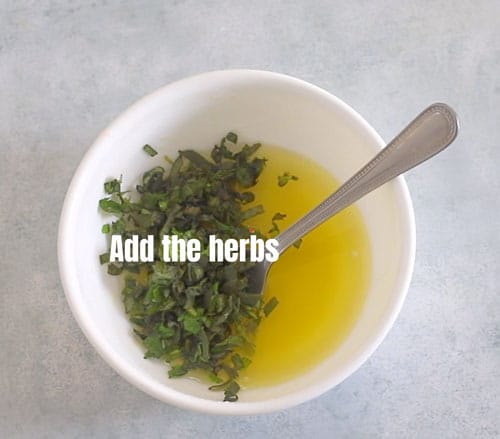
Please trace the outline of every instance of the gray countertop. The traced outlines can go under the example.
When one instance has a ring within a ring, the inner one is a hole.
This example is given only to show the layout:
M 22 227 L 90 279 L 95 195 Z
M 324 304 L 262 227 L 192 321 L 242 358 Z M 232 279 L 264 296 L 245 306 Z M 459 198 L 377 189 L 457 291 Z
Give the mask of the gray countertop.
M 498 2 L 465 0 L 405 1 L 198 1 L 0 1 L 0 232 L 2 255 L 0 270 L 0 438 L 15 437 L 173 437 L 402 438 L 491 438 L 500 436 L 500 18 Z M 97 135 L 115 116 L 140 97 L 169 82 L 198 72 L 237 67 L 264 69 L 291 74 L 325 88 L 356 108 L 387 140 L 431 101 L 445 101 L 456 109 L 461 119 L 461 133 L 450 150 L 406 176 L 414 203 L 417 226 L 417 252 L 415 271 L 406 303 L 389 336 L 365 365 L 339 386 L 313 401 L 276 414 L 228 418 L 192 413 L 161 403 L 131 386 L 107 366 L 85 339 L 68 309 L 59 279 L 56 257 L 56 239 L 58 219 L 67 186 L 83 154 Z

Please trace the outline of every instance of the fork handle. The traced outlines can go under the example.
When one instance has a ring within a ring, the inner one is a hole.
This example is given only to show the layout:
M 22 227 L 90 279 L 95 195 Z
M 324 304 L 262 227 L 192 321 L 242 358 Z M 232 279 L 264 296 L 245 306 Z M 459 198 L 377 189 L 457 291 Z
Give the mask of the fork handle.
M 440 152 L 453 142 L 458 132 L 458 120 L 456 114 L 448 105 L 441 103 L 434 103 L 421 113 L 396 137 L 386 146 L 369 162 L 336 191 L 298 221 L 276 237 L 279 243 L 278 250 L 280 254 L 295 242 L 335 214 L 352 204 L 368 193 L 401 174 L 425 161 Z

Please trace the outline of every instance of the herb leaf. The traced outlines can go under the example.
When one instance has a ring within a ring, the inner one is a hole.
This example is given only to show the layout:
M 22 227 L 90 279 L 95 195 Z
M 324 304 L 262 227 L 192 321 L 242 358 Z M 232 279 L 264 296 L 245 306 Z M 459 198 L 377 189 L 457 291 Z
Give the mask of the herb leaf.
M 277 301 L 276 297 L 272 297 L 264 306 L 263 309 L 264 315 L 267 317 L 275 308 L 278 304 L 278 299 Z
M 294 175 L 292 175 L 288 172 L 285 172 L 283 175 L 279 176 L 278 177 L 278 185 L 281 187 L 285 186 L 289 181 L 294 181 L 298 180 L 298 177 Z
M 145 144 L 143 147 L 143 149 L 146 153 L 152 157 L 157 155 L 158 153 L 155 149 L 148 144 Z
M 234 133 L 233 132 L 229 132 L 225 137 L 227 140 L 234 144 L 236 144 L 238 140 L 238 136 Z
M 277 212 L 277 214 L 276 212 L 272 218 L 272 221 L 276 221 L 285 219 L 287 215 Z
M 240 389 L 240 387 L 236 381 L 231 381 L 227 386 L 224 393 L 224 401 L 232 402 L 236 402 L 238 400 L 238 396 L 237 394 Z
M 214 384 L 211 389 L 224 391 L 224 401 L 237 401 L 240 387 L 238 383 L 239 372 L 251 362 L 239 352 L 252 349 L 254 332 L 262 318 L 269 314 L 278 302 L 273 298 L 264 305 L 260 297 L 248 294 L 248 262 L 209 262 L 206 253 L 199 262 L 165 263 L 158 246 L 152 263 L 109 263 L 109 252 L 100 255 L 100 263 L 106 264 L 110 275 L 125 274 L 122 298 L 127 315 L 134 327 L 134 332 L 145 346 L 145 358 L 159 358 L 169 364 L 168 377 L 182 376 L 195 369 L 203 370 Z M 265 159 L 256 157 L 260 144 L 237 146 L 238 136 L 230 131 L 212 150 L 208 158 L 194 150 L 182 150 L 175 159 L 165 158 L 172 165 L 165 168 L 157 166 L 144 173 L 133 199 L 121 189 L 121 180 L 114 179 L 104 184 L 105 197 L 99 201 L 100 210 L 115 215 L 116 219 L 102 227 L 102 232 L 120 235 L 125 239 L 133 235 L 144 237 L 151 235 L 160 243 L 163 235 L 172 234 L 185 239 L 195 238 L 200 241 L 203 253 L 208 247 L 209 235 L 216 234 L 219 239 L 249 239 L 251 232 L 263 235 L 244 225 L 245 221 L 264 212 L 263 205 L 257 204 L 249 208 L 244 206 L 256 198 L 250 189 L 255 185 L 265 166 Z M 152 157 L 158 152 L 148 144 L 142 149 Z M 284 218 L 285 214 L 277 213 L 273 219 L 273 223 Z
M 114 179 L 113 180 L 105 182 L 104 185 L 104 190 L 106 194 L 120 193 L 121 184 L 121 180 Z

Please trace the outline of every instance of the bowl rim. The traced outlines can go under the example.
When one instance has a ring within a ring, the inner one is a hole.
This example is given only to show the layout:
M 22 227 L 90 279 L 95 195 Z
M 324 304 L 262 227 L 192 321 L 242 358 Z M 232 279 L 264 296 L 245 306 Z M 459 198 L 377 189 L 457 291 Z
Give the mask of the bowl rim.
M 71 240 L 67 239 L 70 227 L 73 207 L 76 201 L 75 192 L 101 143 L 132 116 L 137 110 L 174 89 L 192 82 L 217 80 L 237 76 L 249 79 L 266 79 L 277 80 L 329 99 L 372 139 L 379 150 L 386 144 L 371 125 L 358 113 L 341 99 L 321 88 L 308 82 L 285 74 L 262 70 L 242 69 L 228 69 L 196 74 L 165 85 L 139 99 L 120 114 L 107 126 L 101 132 L 85 153 L 73 176 L 65 197 L 59 221 L 57 246 L 59 273 L 64 292 L 73 315 L 87 339 L 105 361 L 127 381 L 151 396 L 178 407 L 204 413 L 234 415 L 266 413 L 288 408 L 310 400 L 326 392 L 341 382 L 357 370 L 373 353 L 381 343 L 393 325 L 406 298 L 414 267 L 416 243 L 415 218 L 412 203 L 407 185 L 403 177 L 399 176 L 390 183 L 398 197 L 398 213 L 408 237 L 403 248 L 405 264 L 401 267 L 394 291 L 398 292 L 391 304 L 390 311 L 385 314 L 386 318 L 380 325 L 380 330 L 338 374 L 323 381 L 321 386 L 314 386 L 298 390 L 283 396 L 263 401 L 249 402 L 238 401 L 234 404 L 208 400 L 183 393 L 171 388 L 166 392 L 164 387 L 159 387 L 154 381 L 121 359 L 119 355 L 102 343 L 98 333 L 84 313 L 82 299 L 75 291 L 79 291 L 76 269 L 67 262 L 72 251 Z

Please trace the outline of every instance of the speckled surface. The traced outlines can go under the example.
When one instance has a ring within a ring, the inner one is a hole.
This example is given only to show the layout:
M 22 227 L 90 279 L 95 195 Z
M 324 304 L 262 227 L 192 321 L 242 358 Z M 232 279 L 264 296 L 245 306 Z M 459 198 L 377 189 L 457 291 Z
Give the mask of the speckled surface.
M 172 437 L 339 438 L 491 438 L 500 436 L 500 84 L 500 18 L 497 1 L 283 1 L 131 1 L 0 1 L 0 234 L 2 253 L 0 274 L 0 438 Z M 56 237 L 58 218 L 67 186 L 83 154 L 102 128 L 136 99 L 166 83 L 194 73 L 230 67 L 259 68 L 287 73 L 318 84 L 353 105 L 387 140 L 428 103 L 438 100 L 450 103 L 461 116 L 462 130 L 453 148 L 407 176 L 417 220 L 417 256 L 414 277 L 403 311 L 384 343 L 360 370 L 325 396 L 292 409 L 269 415 L 229 418 L 190 413 L 156 401 L 128 384 L 103 362 L 83 336 L 69 310 L 59 280 L 56 259 Z

